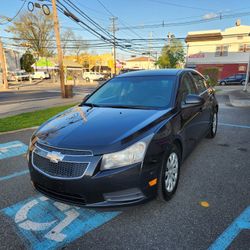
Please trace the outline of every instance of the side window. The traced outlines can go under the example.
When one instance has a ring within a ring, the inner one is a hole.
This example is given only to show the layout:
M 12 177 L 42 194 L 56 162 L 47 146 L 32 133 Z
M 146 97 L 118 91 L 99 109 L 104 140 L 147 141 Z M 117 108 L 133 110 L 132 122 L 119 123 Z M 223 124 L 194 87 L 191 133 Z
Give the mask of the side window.
M 181 97 L 181 101 L 183 102 L 188 94 L 197 94 L 197 92 L 194 84 L 192 79 L 189 74 L 185 73 L 182 77 L 181 80 L 179 92 Z
M 207 88 L 206 87 L 205 79 L 198 74 L 193 72 L 191 73 L 194 79 L 194 81 L 199 93 L 200 93 L 204 92 Z

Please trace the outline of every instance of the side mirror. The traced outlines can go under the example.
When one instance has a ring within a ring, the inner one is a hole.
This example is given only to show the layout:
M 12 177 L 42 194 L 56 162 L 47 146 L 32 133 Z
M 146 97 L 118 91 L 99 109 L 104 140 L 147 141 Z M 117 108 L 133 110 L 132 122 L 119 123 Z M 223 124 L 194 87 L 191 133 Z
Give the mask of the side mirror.
M 198 95 L 192 94 L 188 94 L 190 95 L 187 95 L 185 100 L 183 104 L 182 103 L 182 108 L 197 107 L 201 106 L 203 105 L 205 101 L 204 98 L 203 98 Z

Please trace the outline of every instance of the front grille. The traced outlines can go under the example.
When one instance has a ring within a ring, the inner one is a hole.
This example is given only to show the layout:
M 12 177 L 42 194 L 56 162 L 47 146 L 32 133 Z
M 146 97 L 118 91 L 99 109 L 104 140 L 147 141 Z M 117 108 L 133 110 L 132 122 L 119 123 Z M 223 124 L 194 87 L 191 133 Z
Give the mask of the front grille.
M 57 163 L 52 162 L 48 159 L 42 156 L 41 156 L 35 152 L 33 152 L 33 166 L 39 170 L 40 171 L 50 176 L 60 178 L 78 178 L 82 177 L 88 165 L 88 163 L 84 163 L 72 162 L 61 161 Z
M 37 142 L 36 145 L 37 146 L 42 149 L 50 152 L 53 151 L 57 151 L 63 154 L 70 155 L 76 155 L 87 156 L 91 156 L 93 155 L 92 151 L 88 150 L 83 150 L 67 149 L 63 149 L 55 147 L 54 147 L 40 143 L 41 142 Z

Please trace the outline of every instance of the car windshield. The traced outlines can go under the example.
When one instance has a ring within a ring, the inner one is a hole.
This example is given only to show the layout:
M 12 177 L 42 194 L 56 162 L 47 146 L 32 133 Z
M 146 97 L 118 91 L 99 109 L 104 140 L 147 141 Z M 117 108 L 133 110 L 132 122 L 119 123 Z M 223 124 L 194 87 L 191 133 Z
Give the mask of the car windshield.
M 175 76 L 145 76 L 141 77 L 120 77 L 114 78 L 105 84 L 84 102 L 82 105 L 96 106 L 100 106 L 126 108 L 166 108 L 170 105 L 171 97 L 175 80 Z

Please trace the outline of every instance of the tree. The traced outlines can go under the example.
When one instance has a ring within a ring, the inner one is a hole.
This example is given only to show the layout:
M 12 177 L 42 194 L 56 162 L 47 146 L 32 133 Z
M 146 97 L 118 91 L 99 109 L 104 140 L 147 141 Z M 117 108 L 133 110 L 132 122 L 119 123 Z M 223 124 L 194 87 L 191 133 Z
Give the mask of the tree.
M 156 63 L 161 68 L 176 68 L 182 63 L 185 61 L 185 55 L 182 43 L 181 42 L 181 41 L 175 38 L 171 38 L 170 43 L 162 48 L 162 52 L 161 55 Z
M 79 61 L 80 52 L 85 51 L 88 49 L 88 44 L 87 42 L 83 40 L 81 36 L 76 36 L 74 32 L 70 29 L 67 29 L 62 35 L 62 40 L 61 38 L 62 44 L 62 48 L 64 56 L 65 55 L 67 54 L 69 50 L 76 56 L 76 60 Z
M 35 62 L 35 60 L 33 56 L 30 52 L 31 51 L 26 51 L 26 53 L 22 55 L 21 60 L 20 58 L 21 69 L 23 69 L 27 72 L 31 73 L 33 70 L 33 68 L 31 67 Z
M 68 29 L 62 33 L 61 36 L 61 44 L 63 55 L 66 55 L 69 49 L 72 45 L 71 44 L 74 39 L 75 39 L 75 35 L 73 31 L 70 29 Z
M 54 39 L 53 26 L 53 21 L 52 16 L 46 16 L 39 10 L 33 13 L 27 11 L 20 15 L 18 19 L 8 28 L 8 31 L 12 33 L 16 39 L 17 44 L 21 46 L 24 44 L 29 46 L 31 50 L 41 57 L 46 57 L 52 55 L 54 51 L 53 48 L 54 43 L 52 40 Z

